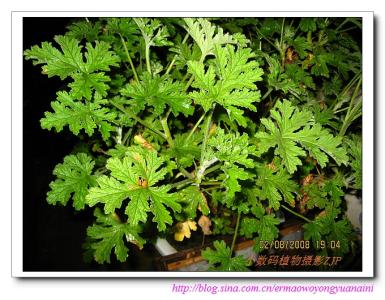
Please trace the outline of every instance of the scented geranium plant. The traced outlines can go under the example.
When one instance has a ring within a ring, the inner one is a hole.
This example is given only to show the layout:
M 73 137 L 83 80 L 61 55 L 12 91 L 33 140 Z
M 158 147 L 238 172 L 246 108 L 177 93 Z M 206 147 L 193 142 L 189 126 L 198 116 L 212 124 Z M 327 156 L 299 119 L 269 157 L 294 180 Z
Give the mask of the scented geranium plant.
M 23 55 L 49 77 L 59 76 L 64 85 L 41 120 L 41 128 L 59 133 L 69 131 L 81 138 L 82 147 L 66 156 L 52 171 L 56 178 L 50 185 L 46 200 L 53 205 L 72 205 L 75 210 L 94 209 L 95 221 L 87 230 L 85 253 L 99 263 L 110 263 L 112 254 L 121 262 L 129 259 L 129 243 L 141 248 L 152 240 L 142 232 L 151 227 L 156 228 L 155 233 L 170 236 L 181 242 L 196 234 L 216 236 L 231 233 L 233 243 L 228 245 L 219 239 L 202 253 L 213 270 L 248 271 L 249 261 L 234 254 L 234 246 L 239 236 L 255 240 L 255 252 L 261 252 L 260 243 L 279 239 L 279 211 L 303 221 L 304 237 L 315 250 L 343 255 L 354 251 L 356 235 L 345 214 L 346 207 L 344 197 L 348 190 L 361 191 L 361 111 L 361 19 L 346 18 L 86 18 L 74 20 L 65 34 L 26 50 Z M 320 241 L 338 241 L 338 247 L 315 249 Z

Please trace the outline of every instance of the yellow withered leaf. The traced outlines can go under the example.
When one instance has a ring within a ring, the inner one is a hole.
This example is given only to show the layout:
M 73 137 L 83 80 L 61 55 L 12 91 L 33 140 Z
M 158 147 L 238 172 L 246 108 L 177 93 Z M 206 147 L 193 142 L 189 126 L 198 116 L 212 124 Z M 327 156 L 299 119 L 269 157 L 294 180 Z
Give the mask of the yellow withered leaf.
M 174 239 L 177 241 L 183 241 L 185 237 L 188 238 L 192 237 L 191 236 L 191 230 L 194 231 L 198 230 L 197 229 L 196 222 L 194 221 L 188 220 L 184 222 L 180 222 L 176 225 L 177 231 L 174 235 Z

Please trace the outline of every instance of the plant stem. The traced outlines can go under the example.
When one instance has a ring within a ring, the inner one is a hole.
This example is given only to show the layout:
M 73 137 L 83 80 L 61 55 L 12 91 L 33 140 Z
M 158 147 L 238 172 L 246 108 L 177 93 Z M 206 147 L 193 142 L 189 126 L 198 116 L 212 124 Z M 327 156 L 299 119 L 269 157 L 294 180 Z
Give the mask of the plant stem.
M 201 185 L 208 186 L 216 186 L 221 185 L 221 182 L 217 181 L 208 181 L 204 182 L 201 182 Z
M 177 189 L 189 184 L 193 182 L 190 178 L 189 178 L 182 180 L 178 182 L 171 184 L 171 188 L 177 188 Z
M 146 45 L 145 50 L 145 56 L 147 71 L 148 71 L 150 75 L 152 75 L 150 61 L 150 47 L 147 43 Z
M 119 104 L 114 102 L 115 101 L 110 101 L 111 104 L 124 113 L 128 115 L 128 116 L 144 126 L 158 135 L 164 139 L 167 140 L 166 136 L 161 132 L 153 127 L 145 121 L 141 119 L 127 110 Z
M 281 30 L 280 43 L 280 47 L 279 45 L 280 50 L 279 50 L 281 54 L 281 66 L 284 67 L 285 63 L 285 58 L 286 52 L 283 46 L 283 36 L 284 28 L 285 18 L 283 18 L 282 23 Z
M 206 126 L 205 131 L 204 138 L 202 144 L 201 161 L 203 161 L 203 156 L 205 152 L 207 144 L 207 142 L 209 135 L 211 123 L 212 118 L 215 108 L 216 104 L 214 102 L 213 107 L 208 117 Z
M 264 100 L 269 94 L 270 96 L 270 94 L 273 90 L 274 89 L 270 87 L 266 93 L 262 96 L 261 100 Z
M 161 118 L 160 121 L 165 134 L 166 139 L 170 147 L 173 148 L 174 146 L 174 142 L 171 135 L 168 125 L 167 120 L 167 118 Z
M 342 125 L 339 134 L 339 136 L 344 136 L 346 132 L 346 131 L 350 125 L 355 119 L 356 118 L 351 119 L 351 114 L 353 109 L 354 111 L 353 104 L 357 95 L 362 82 L 362 78 L 359 78 L 359 79 L 356 86 L 354 91 L 351 97 L 348 109 L 346 114 Z
M 185 91 L 187 91 L 191 84 L 194 78 L 194 76 L 191 76 L 185 87 Z
M 186 143 L 188 142 L 195 131 L 200 124 L 203 120 L 206 114 L 206 113 L 205 111 L 196 123 L 190 132 L 186 139 Z
M 192 75 L 187 83 L 185 87 L 185 91 L 187 91 L 191 84 L 194 79 L 194 76 Z M 205 59 L 206 55 L 203 55 L 203 53 L 199 61 L 201 63 L 203 63 L 204 59 Z M 186 76 L 188 74 L 187 72 Z
M 239 225 L 240 224 L 241 212 L 238 210 L 237 220 L 235 230 L 233 237 L 232 243 L 231 245 L 231 249 L 230 256 L 232 256 L 234 250 L 235 244 L 237 237 Z
M 170 110 L 169 110 L 165 117 L 160 119 L 161 124 L 165 134 L 166 139 L 171 149 L 172 148 L 175 146 L 169 127 L 167 121 L 168 116 L 170 112 Z M 177 159 L 176 158 L 177 165 L 178 163 L 178 168 L 183 175 L 191 179 L 194 177 L 185 169 L 181 166 L 179 164 Z
M 179 56 L 176 54 L 168 67 L 164 75 L 168 75 L 172 68 L 175 62 L 177 57 Z M 187 33 L 184 38 L 182 42 L 182 44 L 185 44 L 189 36 L 189 33 Z
M 205 131 L 204 137 L 201 148 L 201 153 L 200 164 L 201 164 L 198 171 L 197 172 L 196 181 L 198 185 L 200 184 L 202 179 L 204 175 L 205 168 L 209 167 L 209 165 L 205 166 L 204 157 L 205 152 L 206 150 L 207 142 L 209 135 L 210 127 L 213 114 L 213 113 L 215 109 L 215 102 L 208 117 L 206 126 Z
M 129 62 L 131 68 L 135 78 L 136 82 L 139 82 L 139 79 L 134 66 L 130 56 L 124 39 L 122 35 L 119 32 L 119 35 L 121 39 L 123 46 Z
M 131 127 L 126 133 L 123 138 L 122 140 L 122 144 L 125 145 L 126 145 L 127 141 L 128 141 L 130 136 L 131 136 L 133 128 Z
M 270 39 L 264 36 L 265 35 L 261 33 L 263 32 L 259 32 L 261 31 L 256 27 L 255 28 L 256 30 L 259 35 L 269 43 L 275 48 L 277 48 L 277 46 L 271 41 L 270 40 Z
M 309 223 L 313 221 L 300 214 L 292 210 L 284 205 L 282 205 L 280 206 L 294 215 L 304 220 Z
M 342 26 L 346 24 L 348 21 L 348 19 L 345 19 L 335 30 L 337 33 L 341 27 L 342 29 Z
M 218 164 L 212 167 L 207 169 L 204 173 L 204 175 L 206 175 L 217 170 L 218 168 L 219 170 L 222 165 L 220 164 Z

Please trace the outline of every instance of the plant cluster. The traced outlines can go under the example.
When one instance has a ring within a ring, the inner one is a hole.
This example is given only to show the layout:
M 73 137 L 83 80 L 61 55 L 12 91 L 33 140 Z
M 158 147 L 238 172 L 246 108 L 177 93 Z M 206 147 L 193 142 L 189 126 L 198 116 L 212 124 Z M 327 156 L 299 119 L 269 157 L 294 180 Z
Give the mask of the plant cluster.
M 25 58 L 40 66 L 43 74 L 49 77 L 58 76 L 65 84 L 41 120 L 41 127 L 48 130 L 69 131 L 82 138 L 82 145 L 54 168 L 55 181 L 51 182 L 47 198 L 48 203 L 64 205 L 71 203 L 75 210 L 94 208 L 95 222 L 87 229 L 86 253 L 99 263 L 110 263 L 112 253 L 122 262 L 128 258 L 129 243 L 142 248 L 151 238 L 142 233 L 153 226 L 156 232 L 174 235 L 176 240 L 183 241 L 200 230 L 206 235 L 233 234 L 233 244 L 217 240 L 212 248 L 202 252 L 214 270 L 248 270 L 249 263 L 244 257 L 234 256 L 234 245 L 239 236 L 256 240 L 256 252 L 260 241 L 272 241 L 279 237 L 278 211 L 302 219 L 305 239 L 315 243 L 321 240 L 341 242 L 335 253 L 342 255 L 353 251 L 356 235 L 345 215 L 344 195 L 349 190 L 361 190 L 361 125 L 362 103 L 361 48 L 360 44 L 361 20 L 355 18 L 86 18 L 69 24 L 67 34 L 25 50 Z

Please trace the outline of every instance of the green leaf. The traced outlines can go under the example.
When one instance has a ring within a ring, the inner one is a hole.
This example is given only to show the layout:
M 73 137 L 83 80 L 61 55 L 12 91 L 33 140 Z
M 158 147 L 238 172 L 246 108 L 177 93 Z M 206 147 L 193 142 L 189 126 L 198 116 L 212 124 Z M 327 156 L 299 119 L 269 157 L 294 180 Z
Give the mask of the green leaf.
M 190 186 L 178 192 L 181 199 L 180 202 L 186 203 L 187 205 L 185 210 L 186 210 L 189 219 L 195 219 L 197 213 L 198 208 L 202 211 L 203 215 L 208 215 L 210 212 L 207 202 L 207 201 L 204 195 L 199 189 L 197 186 Z
M 229 219 L 220 217 L 214 217 L 211 219 L 214 226 L 213 227 L 213 233 L 214 235 L 221 234 L 223 235 L 228 234 L 232 234 L 234 233 L 234 229 L 235 228 L 231 227 L 231 222 Z
M 240 235 L 244 236 L 249 239 L 253 237 L 254 233 L 258 232 L 260 227 L 260 222 L 258 219 L 254 218 L 245 217 L 243 218 L 242 218 L 240 226 Z
M 122 95 L 129 98 L 130 105 L 134 107 L 136 113 L 145 109 L 146 106 L 153 106 L 155 115 L 160 115 L 166 110 L 167 106 L 171 108 L 172 113 L 176 116 L 180 113 L 182 113 L 186 116 L 193 114 L 194 109 L 186 93 L 185 93 L 183 84 L 177 81 L 173 81 L 170 77 L 159 76 L 158 74 L 151 76 L 147 71 L 140 76 L 140 82 L 134 82 L 129 84 L 120 91 Z
M 354 173 L 354 185 L 356 189 L 362 189 L 362 139 L 358 135 L 354 135 L 353 134 L 352 139 L 346 139 L 345 142 L 348 146 L 349 148 L 349 152 L 348 152 L 351 158 L 350 163 L 349 163 Z
M 257 178 L 255 183 L 258 188 L 256 191 L 256 193 L 260 200 L 269 200 L 269 207 L 277 210 L 280 206 L 280 201 L 284 200 L 286 202 L 293 206 L 298 188 L 298 187 L 294 181 L 292 181 L 290 176 L 284 169 L 280 168 L 273 170 L 265 165 L 257 166 Z
M 335 222 L 333 222 L 331 228 L 330 233 L 327 238 L 329 242 L 331 241 L 338 242 L 340 246 L 335 249 L 335 253 L 338 255 L 343 255 L 349 252 L 350 248 L 350 241 L 352 238 L 353 231 L 351 225 L 347 219 L 342 219 L 342 220 Z
M 253 160 L 248 156 L 254 151 L 253 147 L 249 146 L 249 140 L 247 134 L 240 135 L 238 132 L 234 133 L 225 133 L 223 129 L 217 128 L 215 135 L 208 140 L 208 147 L 207 152 L 204 157 L 207 160 L 218 160 L 224 163 L 221 168 L 225 175 L 221 185 L 226 189 L 226 201 L 228 206 L 231 206 L 231 201 L 234 197 L 236 192 L 241 191 L 241 187 L 238 181 L 241 180 L 246 180 L 250 178 L 250 176 L 240 165 L 250 168 L 254 165 Z
M 279 231 L 277 227 L 280 223 L 280 222 L 274 215 L 270 214 L 271 215 L 264 215 L 261 219 L 260 217 L 260 222 L 258 232 L 258 236 L 260 240 L 267 241 L 272 241 L 278 237 Z
M 62 80 L 76 72 L 80 71 L 85 71 L 85 67 L 81 53 L 82 47 L 78 45 L 78 41 L 67 36 L 55 36 L 55 41 L 59 44 L 61 51 L 56 48 L 49 42 L 43 42 L 41 47 L 35 45 L 30 49 L 24 51 L 24 53 L 26 60 L 32 59 L 34 65 L 43 64 L 42 71 L 50 77 L 55 76 L 59 76 Z
M 127 156 L 122 159 L 115 157 L 108 159 L 106 168 L 111 171 L 111 176 L 103 176 L 98 179 L 98 187 L 91 188 L 86 198 L 89 205 L 92 206 L 103 202 L 105 213 L 110 213 L 117 209 L 122 207 L 122 203 L 127 199 L 130 200 L 124 211 L 128 217 L 128 222 L 135 227 L 140 222 L 147 222 L 148 212 L 152 212 L 154 216 L 153 220 L 158 224 L 158 229 L 163 232 L 166 228 L 166 224 L 172 225 L 172 219 L 169 212 L 166 207 L 170 208 L 176 212 L 180 212 L 181 207 L 177 200 L 176 194 L 169 193 L 170 186 L 166 185 L 157 185 L 160 180 L 162 180 L 167 172 L 167 169 L 162 167 L 164 160 L 160 157 L 158 157 L 156 151 L 135 147 L 130 147 L 127 152 Z
M 87 41 L 91 42 L 97 40 L 102 27 L 101 23 L 98 21 L 94 23 L 92 22 L 83 21 L 79 21 L 69 25 L 67 28 L 69 30 L 66 34 L 66 36 L 70 37 L 70 38 L 78 40 L 82 40 L 84 37 Z
M 215 250 L 208 248 L 202 252 L 202 257 L 207 260 L 210 265 L 210 270 L 221 271 L 250 271 L 247 267 L 249 264 L 247 260 L 244 257 L 240 256 L 231 257 L 231 248 L 227 247 L 224 241 L 214 241 L 214 246 Z
M 65 157 L 63 163 L 56 166 L 53 172 L 57 179 L 49 184 L 51 189 L 47 194 L 47 200 L 49 204 L 60 203 L 65 206 L 72 196 L 74 209 L 78 210 L 83 209 L 85 205 L 85 199 L 89 187 L 95 185 L 95 177 L 91 174 L 95 163 L 93 161 L 91 157 L 84 153 L 79 153 L 75 155 L 69 155 Z
M 293 46 L 295 50 L 298 54 L 301 59 L 304 59 L 307 55 L 307 51 L 305 50 L 311 50 L 311 46 L 308 42 L 308 40 L 304 37 L 299 37 L 301 36 L 295 38 L 295 39 L 291 41 L 291 45 Z
M 338 165 L 343 164 L 347 164 L 348 158 L 346 152 L 341 146 L 341 137 L 335 137 L 318 124 L 314 124 L 312 114 L 306 110 L 301 111 L 291 105 L 289 101 L 285 100 L 282 102 L 278 101 L 275 106 L 271 111 L 271 119 L 261 119 L 261 122 L 269 133 L 265 132 L 257 132 L 256 137 L 258 141 L 257 147 L 259 154 L 263 154 L 271 148 L 275 148 L 275 154 L 281 157 L 288 172 L 291 174 L 295 172 L 298 165 L 302 164 L 300 157 L 306 155 L 306 149 L 310 156 L 315 158 L 321 167 L 325 167 L 328 161 L 328 156 L 332 157 Z
M 202 134 L 198 133 L 192 134 L 188 139 L 189 133 L 182 134 L 174 134 L 174 147 L 170 148 L 165 151 L 166 155 L 170 156 L 170 158 L 176 158 L 177 162 L 183 167 L 189 167 L 193 165 L 194 161 L 199 159 L 201 154 L 201 148 L 199 145 L 202 140 Z
M 325 208 L 326 205 L 328 200 L 326 191 L 324 191 L 324 187 L 320 186 L 316 183 L 311 183 L 311 184 L 303 186 L 303 192 L 306 193 L 306 197 L 308 197 L 308 199 L 306 203 L 307 208 L 312 209 L 315 207 L 317 207 L 321 209 Z
M 296 83 L 293 79 L 289 77 L 290 72 L 283 72 L 279 61 L 275 58 L 270 56 L 263 52 L 260 53 L 266 60 L 268 64 L 269 68 L 269 72 L 267 76 L 268 86 L 272 87 L 276 90 L 282 90 L 285 94 L 289 93 L 293 95 L 298 98 L 303 92 L 298 83 Z
M 110 45 L 102 41 L 96 41 L 94 45 L 90 43 L 86 43 L 86 52 L 83 51 L 83 46 L 79 45 L 79 41 L 67 35 L 65 36 L 55 36 L 55 40 L 60 47 L 61 51 L 54 47 L 49 42 L 43 42 L 41 47 L 35 46 L 25 51 L 24 54 L 27 60 L 33 60 L 34 65 L 43 64 L 42 71 L 50 77 L 54 76 L 58 76 L 63 80 L 70 76 L 74 81 L 70 85 L 74 97 L 79 100 L 83 97 L 90 101 L 92 91 L 96 91 L 104 97 L 107 93 L 108 86 L 104 83 L 110 80 L 109 76 L 105 76 L 103 72 L 97 73 L 93 73 L 99 71 L 109 71 L 111 66 L 118 66 L 119 58 L 111 51 L 109 51 Z
M 105 83 L 111 80 L 102 72 L 96 73 L 91 74 L 85 73 L 77 73 L 72 75 L 72 77 L 75 80 L 68 85 L 71 89 L 71 94 L 74 98 L 79 100 L 83 97 L 87 99 L 87 100 L 91 100 L 92 92 L 95 91 L 103 97 L 107 95 L 108 85 Z
M 201 105 L 206 112 L 211 109 L 216 102 L 226 109 L 228 115 L 231 120 L 235 120 L 240 126 L 246 127 L 247 123 L 246 119 L 243 115 L 243 111 L 237 107 L 246 108 L 252 111 L 257 111 L 253 103 L 260 101 L 260 94 L 255 83 L 261 80 L 263 72 L 255 60 L 251 60 L 255 55 L 247 48 L 240 48 L 236 50 L 230 44 L 225 47 L 216 46 L 214 49 L 215 61 L 206 69 L 203 62 L 191 61 L 188 62 L 188 72 L 195 76 L 191 87 L 198 89 L 188 94 L 195 102 Z
M 96 223 L 87 229 L 87 234 L 89 239 L 89 243 L 88 247 L 92 249 L 94 258 L 100 264 L 105 262 L 110 263 L 110 257 L 113 249 L 116 256 L 119 261 L 122 262 L 126 261 L 128 254 L 128 249 L 124 241 L 135 244 L 140 248 L 142 248 L 145 241 L 139 236 L 138 229 L 126 223 L 121 223 L 116 214 L 105 215 L 96 207 L 94 214 L 96 218 Z
M 324 211 L 326 212 L 324 215 L 316 217 L 312 222 L 304 225 L 304 236 L 305 240 L 312 240 L 315 248 L 316 246 L 316 242 L 321 240 L 332 241 L 337 244 L 338 243 L 340 245 L 331 250 L 337 255 L 343 255 L 349 252 L 350 248 L 350 242 L 352 239 L 353 230 L 351 225 L 347 219 L 343 218 L 342 220 L 336 221 L 337 216 L 339 211 L 329 207 Z
M 84 103 L 79 101 L 75 101 L 71 95 L 66 92 L 57 92 L 57 101 L 50 102 L 54 112 L 46 112 L 45 117 L 40 120 L 42 129 L 50 129 L 54 128 L 59 132 L 63 130 L 63 127 L 68 125 L 71 132 L 72 132 L 77 136 L 82 128 L 90 136 L 93 134 L 95 129 L 99 127 L 105 141 L 109 138 L 112 128 L 111 124 L 117 115 L 108 108 L 101 106 L 107 103 L 107 100 L 103 100 L 100 95 L 95 95 L 93 102 Z
M 254 166 L 253 160 L 248 156 L 254 151 L 254 147 L 249 145 L 249 139 L 247 134 L 243 133 L 241 136 L 239 132 L 224 133 L 226 132 L 222 129 L 217 127 L 215 135 L 208 140 L 208 145 L 216 158 L 221 161 L 225 162 L 229 165 L 232 165 L 236 163 L 250 168 Z
M 158 19 L 138 18 L 134 18 L 134 22 L 136 23 L 142 34 L 144 40 L 147 47 L 156 46 L 160 47 L 163 46 L 173 45 L 173 43 L 167 40 L 169 34 L 166 26 L 163 26 Z
M 327 64 L 331 62 L 332 56 L 330 53 L 324 53 L 322 54 L 321 54 L 314 56 L 314 63 L 311 70 L 311 73 L 317 76 L 320 76 L 329 77 L 329 69 L 327 65 Z
M 208 55 L 214 54 L 213 53 L 215 46 L 219 46 L 232 43 L 235 44 L 236 42 L 228 33 L 224 34 L 223 29 L 212 24 L 207 20 L 203 18 L 196 18 L 198 19 L 190 18 L 183 18 L 186 24 L 185 29 L 194 40 L 200 49 L 202 54 L 201 62 Z
M 240 229 L 240 234 L 248 238 L 252 238 L 257 232 L 257 236 L 255 239 L 255 243 L 254 250 L 259 253 L 262 249 L 259 246 L 261 241 L 266 241 L 270 242 L 278 238 L 279 234 L 279 230 L 276 226 L 280 224 L 279 218 L 278 220 L 273 214 L 260 214 L 265 212 L 263 208 L 263 211 L 257 211 L 257 218 L 252 218 L 246 217 L 242 219 Z
M 312 241 L 314 247 L 316 247 L 318 241 L 322 240 L 322 235 L 324 230 L 324 226 L 323 223 L 318 221 L 319 220 L 314 220 L 313 222 L 309 223 L 303 225 L 304 233 L 304 239 L 307 240 Z
M 316 31 L 317 27 L 317 25 L 315 19 L 316 18 L 301 18 L 301 20 L 299 24 L 300 29 L 305 32 L 312 32 Z
M 333 177 L 326 181 L 325 182 L 324 186 L 324 190 L 330 197 L 333 202 L 335 207 L 339 207 L 341 203 L 341 199 L 345 194 L 346 193 L 342 190 L 345 186 L 343 175 L 339 173 L 336 173 Z

